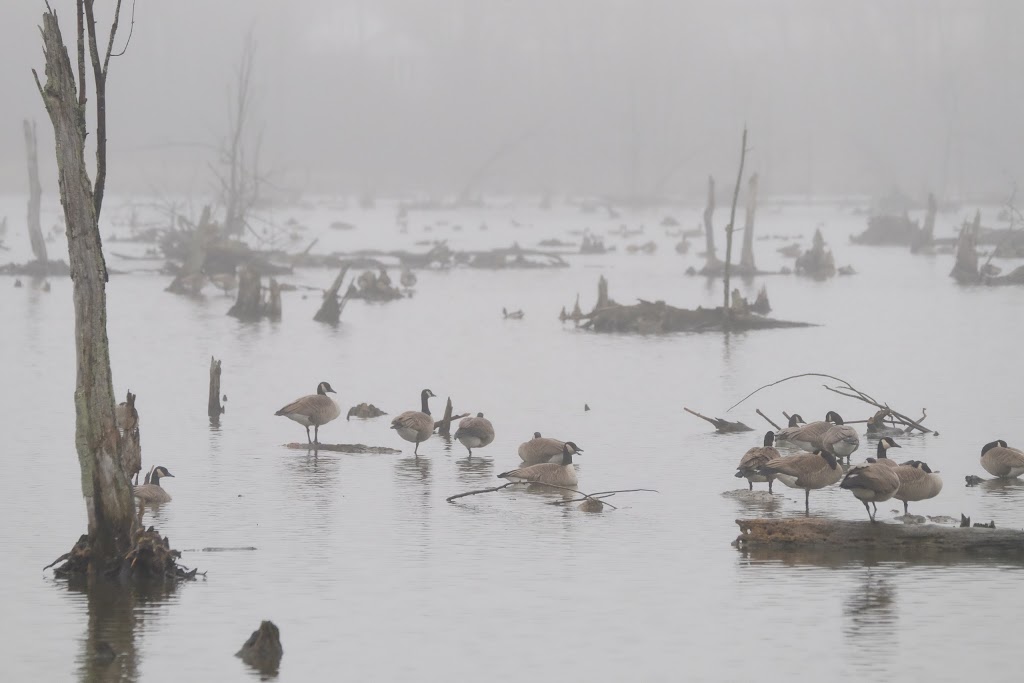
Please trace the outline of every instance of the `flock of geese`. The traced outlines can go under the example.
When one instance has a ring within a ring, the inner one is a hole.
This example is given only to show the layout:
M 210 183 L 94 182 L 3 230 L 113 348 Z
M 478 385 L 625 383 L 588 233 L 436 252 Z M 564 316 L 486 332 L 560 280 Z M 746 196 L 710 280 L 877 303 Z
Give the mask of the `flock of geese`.
M 558 487 L 573 487 L 579 482 L 573 465 L 573 456 L 583 451 L 572 441 L 564 442 L 556 439 L 543 437 L 536 431 L 533 439 L 520 445 L 518 452 L 524 466 L 496 475 L 511 482 L 546 484 Z M 336 393 L 328 382 L 320 382 L 315 393 L 301 397 L 278 410 L 274 415 L 286 417 L 304 426 L 309 444 L 318 444 L 318 428 L 336 419 L 341 413 L 339 405 L 327 394 Z M 436 396 L 429 388 L 420 393 L 420 410 L 405 411 L 392 419 L 391 426 L 400 438 L 414 444 L 414 456 L 418 459 L 418 446 L 434 434 L 435 424 L 429 408 L 429 399 Z M 467 450 L 471 459 L 474 450 L 486 447 L 494 441 L 495 433 L 492 423 L 482 413 L 462 419 L 454 436 Z M 160 478 L 173 476 L 165 467 L 160 466 L 153 469 L 146 478 L 146 484 L 134 486 L 135 498 L 144 504 L 169 502 L 172 498 L 160 485 Z M 310 427 L 314 430 L 311 438 Z
M 828 411 L 824 421 L 806 423 L 798 413 L 791 417 L 788 426 L 776 432 L 768 431 L 761 447 L 751 448 L 742 456 L 735 477 L 747 479 L 751 491 L 755 482 L 767 482 L 771 494 L 773 481 L 778 480 L 788 487 L 805 490 L 805 512 L 809 512 L 809 492 L 839 483 L 840 488 L 848 490 L 863 504 L 871 521 L 876 521 L 877 503 L 895 499 L 903 502 L 905 515 L 909 513 L 908 503 L 934 498 L 941 492 L 943 484 L 941 477 L 924 462 L 915 459 L 899 463 L 888 457 L 890 449 L 902 447 L 889 435 L 878 440 L 875 456 L 844 470 L 838 461 L 849 458 L 860 447 L 860 436 L 835 411 Z M 980 461 L 983 468 L 997 478 L 1013 478 L 1024 474 L 1024 451 L 1009 447 L 1002 439 L 987 444 L 982 448 Z M 785 443 L 802 450 L 795 454 L 783 457 L 775 447 L 776 443 Z
M 748 449 L 741 459 L 734 476 L 747 479 L 751 491 L 755 482 L 766 483 L 771 494 L 776 480 L 791 488 L 805 490 L 805 512 L 809 513 L 809 496 L 811 491 L 838 484 L 862 502 L 872 522 L 876 521 L 877 503 L 895 499 L 903 502 L 905 514 L 909 514 L 909 503 L 934 498 L 942 491 L 942 478 L 925 463 L 916 459 L 898 463 L 888 456 L 891 449 L 902 447 L 889 435 L 878 440 L 875 456 L 844 470 L 840 463 L 844 458 L 849 466 L 850 457 L 860 446 L 860 435 L 834 411 L 828 411 L 824 420 L 808 423 L 798 414 L 791 416 L 788 426 L 776 432 L 766 431 L 762 446 Z M 509 481 L 545 484 L 562 487 L 574 487 L 579 483 L 573 464 L 573 456 L 584 451 L 573 442 L 544 437 L 536 431 L 532 439 L 521 444 L 517 452 L 524 466 L 496 475 Z M 336 393 L 328 382 L 320 382 L 315 393 L 297 399 L 275 412 L 304 426 L 309 444 L 318 444 L 319 428 L 341 416 L 340 406 L 327 394 Z M 401 439 L 414 444 L 414 456 L 418 458 L 418 446 L 434 434 L 435 422 L 430 412 L 429 400 L 436 395 L 428 388 L 420 392 L 420 410 L 405 411 L 394 418 L 390 426 Z M 997 439 L 982 448 L 980 463 L 986 471 L 998 478 L 1014 478 L 1024 474 L 1024 453 Z M 462 419 L 453 437 L 467 449 L 470 459 L 474 449 L 484 448 L 493 442 L 496 433 L 492 424 L 482 413 Z M 171 497 L 160 485 L 161 478 L 174 477 L 164 466 L 157 466 L 146 476 L 146 483 L 133 488 L 139 503 L 160 503 L 170 501 Z M 801 451 L 784 457 L 774 446 L 785 443 Z

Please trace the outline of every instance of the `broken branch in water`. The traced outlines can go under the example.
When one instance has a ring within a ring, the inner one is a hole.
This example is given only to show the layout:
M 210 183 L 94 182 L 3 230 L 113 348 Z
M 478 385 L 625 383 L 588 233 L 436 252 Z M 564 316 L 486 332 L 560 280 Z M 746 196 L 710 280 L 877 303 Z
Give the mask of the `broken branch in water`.
M 754 431 L 750 427 L 741 422 L 732 422 L 719 418 L 710 418 L 688 408 L 684 407 L 684 411 L 689 413 L 714 425 L 717 431 L 723 433 Z
M 550 505 L 565 505 L 577 502 L 581 502 L 589 499 L 600 501 L 617 493 L 634 492 L 658 492 L 657 490 L 651 489 L 637 488 L 637 489 L 606 491 L 597 492 L 592 494 L 587 494 L 579 493 L 584 497 L 567 500 L 553 501 L 546 503 Z M 602 502 L 603 505 L 607 505 L 613 509 L 618 509 L 617 507 L 607 502 Z
M 792 379 L 804 377 L 822 377 L 841 382 L 843 386 L 839 388 L 822 385 L 828 390 L 846 397 L 856 399 L 874 406 L 880 409 L 884 408 L 889 410 L 893 417 L 912 429 L 917 429 L 925 433 L 936 433 L 921 425 L 919 421 L 915 421 L 866 393 L 852 386 L 847 380 L 827 374 L 812 372 L 789 376 L 760 387 L 751 392 L 739 401 L 726 410 L 728 412 L 762 390 Z M 853 393 L 848 393 L 839 389 L 845 389 Z
M 456 499 L 480 494 L 498 491 L 513 485 L 519 482 L 508 482 L 508 483 L 495 487 L 484 489 L 470 491 L 454 495 L 446 498 L 446 502 L 451 502 Z
M 543 486 L 573 493 L 583 497 L 575 500 L 559 501 L 559 503 L 564 504 L 586 500 L 593 500 L 603 505 L 607 505 L 615 509 L 619 509 L 609 503 L 603 502 L 600 499 L 616 493 L 640 491 L 657 492 L 656 490 L 650 489 L 637 489 L 608 491 L 604 491 L 593 494 L 588 494 L 573 488 L 541 482 L 510 482 L 496 487 L 470 491 L 458 494 L 446 498 L 446 502 L 451 502 L 457 499 L 469 496 L 499 491 L 518 483 L 522 483 Z
M 776 431 L 782 429 L 764 413 L 758 408 L 755 412 L 762 417 L 774 427 Z M 788 415 L 787 418 L 788 421 Z

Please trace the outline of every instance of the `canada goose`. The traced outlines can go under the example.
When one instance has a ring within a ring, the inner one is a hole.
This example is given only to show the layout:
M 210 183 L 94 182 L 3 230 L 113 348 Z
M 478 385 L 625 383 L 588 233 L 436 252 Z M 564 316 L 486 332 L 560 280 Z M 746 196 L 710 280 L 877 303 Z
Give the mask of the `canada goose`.
M 777 458 L 781 457 L 779 451 L 774 448 L 775 433 L 769 430 L 764 437 L 763 446 L 750 448 L 742 457 L 735 475 L 738 478 L 744 478 L 748 480 L 749 490 L 753 489 L 753 482 L 767 482 L 769 486 L 769 493 L 773 493 L 772 486 L 774 478 L 772 475 L 763 475 L 758 472 L 758 468 Z
M 840 415 L 832 410 L 829 414 L 834 425 L 821 437 L 822 447 L 838 457 L 848 458 L 859 448 L 860 442 L 859 436 L 855 428 L 844 424 L 843 420 Z M 827 414 L 826 420 L 830 419 Z
M 834 426 L 831 420 L 833 414 L 830 410 L 826 415 L 825 421 L 817 421 L 805 424 L 787 435 L 787 440 L 790 444 L 806 451 L 814 451 L 823 448 L 822 437 Z
M 454 433 L 454 438 L 461 442 L 468 449 L 471 458 L 473 448 L 482 448 L 490 444 L 494 440 L 495 434 L 492 423 L 484 417 L 482 413 L 478 413 L 476 417 L 470 417 L 464 418 L 460 421 L 458 430 Z
M 980 461 L 983 468 L 992 475 L 999 478 L 1013 478 L 1024 474 L 1024 452 L 1018 449 L 1008 447 L 1007 442 L 1003 440 L 998 440 L 985 445 L 982 450 Z
M 886 455 L 889 448 L 902 448 L 890 437 L 884 437 L 877 442 L 876 455 L 874 461 L 889 467 L 895 468 L 900 465 Z M 871 461 L 870 457 L 868 460 Z
M 758 473 L 765 477 L 773 476 L 787 486 L 805 490 L 805 512 L 809 512 L 809 490 L 820 489 L 837 482 L 843 477 L 843 472 L 834 455 L 820 449 L 814 452 L 804 452 L 771 460 L 759 469 Z
M 506 319 L 513 319 L 515 320 L 524 318 L 524 313 L 522 310 L 518 310 L 510 312 L 504 307 L 502 309 L 503 317 Z
M 159 483 L 161 478 L 166 477 L 175 477 L 163 466 L 159 466 L 154 468 L 147 478 L 148 483 L 133 487 L 134 497 L 144 504 L 166 503 L 171 501 L 171 496 Z
M 317 393 L 299 398 L 276 412 L 276 416 L 284 416 L 303 425 L 306 429 L 308 443 L 318 443 L 318 428 L 340 416 L 340 409 L 336 402 L 326 394 L 335 392 L 328 382 L 321 382 L 317 387 Z M 314 440 L 309 439 L 309 426 L 314 426 Z
M 942 489 L 943 483 L 937 472 L 933 472 L 927 464 L 921 461 L 913 460 L 901 464 L 894 469 L 900 481 L 899 489 L 893 497 L 904 502 L 904 515 L 908 514 L 908 502 L 924 500 L 936 497 Z
M 840 484 L 840 487 L 851 491 L 863 504 L 868 513 L 871 522 L 875 522 L 875 513 L 868 506 L 869 501 L 874 507 L 876 503 L 891 499 L 897 492 L 900 486 L 900 479 L 894 468 L 883 465 L 877 462 L 869 462 L 851 467 Z
M 546 484 L 565 487 L 573 487 L 579 483 L 573 464 L 572 454 L 581 451 L 573 442 L 566 442 L 563 447 L 560 463 L 541 463 L 501 473 L 496 476 L 515 482 L 524 482 Z
M 542 463 L 560 463 L 565 445 L 569 443 L 573 454 L 584 451 L 573 442 L 565 442 L 554 438 L 542 437 L 539 432 L 535 432 L 532 440 L 524 442 L 518 447 L 518 455 L 527 466 Z
M 421 391 L 421 411 L 406 411 L 394 418 L 391 424 L 391 429 L 395 429 L 400 437 L 415 444 L 414 455 L 418 456 L 418 447 L 419 443 L 426 440 L 432 435 L 434 428 L 434 422 L 430 414 L 428 403 L 428 399 L 435 396 L 428 388 Z
M 801 428 L 800 424 L 806 424 L 806 421 L 798 414 L 793 414 L 789 419 L 788 426 L 779 430 L 776 434 L 776 442 L 788 441 L 790 436 L 797 432 Z

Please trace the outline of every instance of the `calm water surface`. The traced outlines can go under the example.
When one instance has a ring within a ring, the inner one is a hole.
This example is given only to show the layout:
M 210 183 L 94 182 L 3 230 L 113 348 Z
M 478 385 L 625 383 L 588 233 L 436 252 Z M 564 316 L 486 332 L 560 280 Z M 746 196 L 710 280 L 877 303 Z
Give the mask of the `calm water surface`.
M 549 212 L 514 208 L 457 214 L 413 214 L 408 235 L 398 234 L 391 208 L 368 212 L 322 208 L 280 212 L 306 226 L 296 249 L 319 235 L 319 249 L 408 246 L 416 240 L 447 238 L 455 248 L 532 245 L 545 238 L 580 239 L 570 231 L 646 225 L 644 236 L 607 239 L 620 250 L 604 256 L 573 256 L 562 270 L 420 272 L 415 297 L 384 305 L 351 302 L 336 330 L 311 321 L 320 297 L 304 289 L 286 293 L 281 323 L 242 324 L 224 315 L 232 300 L 211 288 L 199 303 L 163 292 L 169 278 L 145 272 L 112 276 L 107 292 L 116 393 L 137 392 L 145 465 L 165 464 L 177 477 L 164 483 L 175 499 L 149 518 L 206 578 L 163 594 L 82 593 L 42 572 L 85 528 L 73 434 L 74 357 L 70 281 L 53 278 L 49 294 L 29 279 L 21 289 L 0 278 L 3 425 L 7 465 L 0 480 L 0 605 L 0 680 L 248 680 L 256 676 L 232 655 L 263 618 L 279 625 L 285 650 L 279 680 L 739 680 L 858 680 L 870 675 L 891 680 L 1019 680 L 1005 656 L 1018 648 L 1016 618 L 1024 607 L 1019 566 L 914 564 L 812 553 L 749 557 L 731 547 L 738 517 L 803 515 L 802 492 L 782 488 L 772 501 L 721 494 L 746 486 L 732 476 L 737 460 L 768 426 L 753 409 L 820 419 L 830 408 L 853 420 L 869 416 L 867 406 L 827 393 L 813 377 L 765 391 L 728 415 L 756 427 L 752 433 L 719 437 L 681 408 L 717 415 L 755 387 L 790 374 L 812 371 L 835 373 L 907 412 L 926 409 L 940 436 L 904 438 L 901 456 L 927 460 L 946 480 L 941 497 L 913 505 L 912 513 L 994 519 L 999 527 L 1024 527 L 1024 484 L 965 488 L 963 476 L 980 473 L 979 447 L 994 438 L 1024 443 L 1018 392 L 1024 295 L 1021 289 L 961 289 L 947 277 L 952 258 L 849 246 L 864 219 L 831 207 L 793 206 L 759 215 L 760 235 L 809 235 L 822 222 L 839 264 L 852 263 L 860 274 L 820 283 L 779 275 L 739 284 L 748 295 L 767 283 L 777 317 L 818 323 L 819 327 L 734 335 L 598 336 L 558 323 L 557 313 L 580 293 L 584 310 L 593 303 L 598 275 L 607 275 L 614 300 L 661 299 L 683 306 L 717 305 L 721 285 L 683 274 L 688 265 L 700 266 L 698 240 L 684 257 L 657 223 L 665 212 L 626 213 L 617 222 L 568 208 Z M 323 380 L 333 383 L 343 409 L 366 400 L 393 414 L 417 407 L 421 388 L 453 398 L 457 411 L 482 411 L 496 424 L 497 440 L 469 461 L 463 448 L 435 437 L 421 447 L 420 459 L 388 429 L 388 419 L 330 423 L 321 440 L 401 447 L 402 455 L 347 455 L 287 450 L 281 444 L 305 438 L 303 428 L 272 413 Z M 516 447 L 535 431 L 578 442 L 581 489 L 657 488 L 614 498 L 620 509 L 597 515 L 545 505 L 553 496 L 511 490 L 445 503 L 453 493 L 497 484 L 495 474 L 517 465 Z M 811 493 L 812 515 L 862 520 L 863 507 L 837 488 Z M 209 355 L 222 359 L 227 412 L 218 428 L 205 415 Z M 4 261 L 27 259 L 27 239 L 19 232 L 22 198 L 0 199 L 0 213 L 12 215 Z M 111 267 L 127 270 L 159 266 L 112 256 L 141 253 L 143 246 L 106 242 Z M 774 251 L 788 240 L 757 241 L 759 266 L 774 270 L 785 263 Z M 284 280 L 324 288 L 335 274 L 311 269 Z M 89 656 L 101 639 L 123 654 L 107 669 Z M 654 256 L 624 254 L 624 244 L 651 240 L 660 246 Z M 501 306 L 526 310 L 523 321 L 503 321 Z M 255 546 L 254 552 L 197 552 L 216 546 Z M 689 228 L 699 220 L 696 210 L 672 211 Z M 361 229 L 339 234 L 326 226 L 347 219 Z M 942 216 L 938 232 L 950 235 L 958 217 Z M 127 213 L 110 200 L 107 218 L 115 222 Z M 50 244 L 51 254 L 67 257 L 63 238 Z M 44 226 L 59 208 L 48 204 Z

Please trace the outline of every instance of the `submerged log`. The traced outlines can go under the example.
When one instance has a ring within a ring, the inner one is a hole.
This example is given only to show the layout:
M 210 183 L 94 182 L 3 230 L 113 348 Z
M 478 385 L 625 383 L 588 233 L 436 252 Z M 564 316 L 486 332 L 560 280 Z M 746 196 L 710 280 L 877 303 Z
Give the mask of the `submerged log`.
M 266 674 L 272 674 L 278 670 L 283 656 L 283 648 L 280 641 L 280 635 L 278 627 L 270 621 L 263 621 L 258 629 L 252 633 L 235 656 L 239 657 L 247 664 Z
M 320 450 L 353 454 L 401 454 L 402 450 L 394 449 L 389 447 L 369 446 L 362 444 L 343 444 L 305 443 L 291 442 L 283 445 L 287 448 L 297 450 L 315 451 Z
M 740 549 L 805 549 L 891 553 L 902 556 L 957 556 L 969 558 L 988 557 L 1014 558 L 1024 560 L 1024 531 L 1019 530 L 972 527 L 967 528 L 944 526 L 936 524 L 896 524 L 814 518 L 779 518 L 775 519 L 736 519 L 741 532 L 733 544 Z

